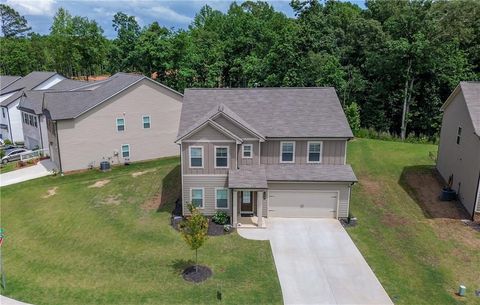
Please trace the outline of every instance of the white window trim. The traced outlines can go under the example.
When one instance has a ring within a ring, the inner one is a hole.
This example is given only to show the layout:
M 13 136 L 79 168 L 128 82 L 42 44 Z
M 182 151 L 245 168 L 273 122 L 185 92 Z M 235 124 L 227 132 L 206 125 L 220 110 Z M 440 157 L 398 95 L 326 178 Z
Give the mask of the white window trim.
M 124 117 L 117 117 L 115 121 L 116 123 L 116 132 L 125 132 L 126 130 L 126 121 Z M 118 119 L 123 119 L 123 125 L 124 129 L 122 130 L 118 130 L 118 126 L 121 126 L 118 123 Z
M 229 209 L 230 207 L 230 193 L 228 188 L 215 188 L 215 209 Z M 226 190 L 227 192 L 227 207 L 218 207 L 217 204 L 217 191 L 220 190 Z
M 194 187 L 190 188 L 190 204 L 193 204 L 193 190 L 202 190 L 202 206 L 200 207 L 195 207 L 198 209 L 204 209 L 205 205 L 205 188 L 203 187 Z
M 229 158 L 230 160 L 230 151 L 229 146 L 214 146 L 214 168 L 219 169 L 228 169 L 230 165 Z M 227 148 L 227 166 L 217 166 L 217 162 L 216 164 L 217 159 L 216 152 L 217 148 Z
M 307 163 L 319 164 L 322 163 L 323 151 L 323 141 L 308 141 L 307 144 Z M 319 161 L 310 161 L 309 157 L 310 155 L 309 148 L 310 144 L 320 144 L 320 152 Z
M 151 116 L 149 115 L 143 115 L 142 118 L 142 128 L 145 129 L 151 129 L 151 124 L 152 126 L 151 120 Z M 145 118 L 148 117 L 149 119 L 149 128 L 145 128 L 144 118 Z
M 122 144 L 120 148 L 120 153 L 123 159 L 124 158 L 130 158 L 131 156 L 130 145 L 128 144 Z M 123 154 L 123 146 L 127 146 L 128 148 L 128 157 L 124 157 Z
M 242 144 L 242 158 L 247 159 L 252 159 L 253 157 L 253 144 Z M 245 154 L 245 147 L 248 146 L 251 148 L 250 151 L 250 157 L 246 157 Z
M 296 143 L 295 141 L 281 141 L 280 144 L 280 163 L 295 163 L 295 159 Z M 293 143 L 293 152 L 292 161 L 283 161 L 283 159 L 282 148 L 284 143 Z
M 190 168 L 199 169 L 203 169 L 204 167 L 204 147 L 202 146 L 189 146 L 189 166 Z M 192 148 L 200 148 L 201 150 L 201 152 L 202 166 L 192 166 L 191 160 L 192 160 L 191 152 Z

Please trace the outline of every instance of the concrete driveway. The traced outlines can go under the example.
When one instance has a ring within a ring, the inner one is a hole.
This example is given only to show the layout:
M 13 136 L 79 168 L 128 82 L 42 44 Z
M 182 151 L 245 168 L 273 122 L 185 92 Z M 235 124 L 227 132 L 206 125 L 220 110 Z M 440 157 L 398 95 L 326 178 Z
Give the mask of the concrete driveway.
M 306 219 L 268 218 L 268 229 L 239 229 L 239 234 L 247 238 L 256 239 L 270 239 L 271 246 L 282 290 L 285 305 L 317 304 L 356 305 L 394 305 L 382 286 L 347 233 L 338 221 L 333 219 Z
M 14 184 L 34 179 L 46 176 L 52 174 L 52 171 L 56 166 L 48 159 L 39 162 L 38 164 L 24 168 L 8 172 L 0 175 L 0 187 L 3 186 Z

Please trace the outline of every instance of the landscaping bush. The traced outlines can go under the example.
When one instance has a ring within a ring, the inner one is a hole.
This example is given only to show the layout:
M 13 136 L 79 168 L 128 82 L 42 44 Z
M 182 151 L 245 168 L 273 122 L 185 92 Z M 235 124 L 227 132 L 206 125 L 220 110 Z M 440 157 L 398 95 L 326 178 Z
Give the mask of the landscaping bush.
M 11 145 L 12 144 L 11 140 L 7 139 L 5 139 L 4 142 L 5 145 Z
M 227 214 L 226 212 L 222 211 L 217 211 L 212 218 L 212 221 L 215 223 L 220 225 L 224 225 L 230 222 L 230 218 Z

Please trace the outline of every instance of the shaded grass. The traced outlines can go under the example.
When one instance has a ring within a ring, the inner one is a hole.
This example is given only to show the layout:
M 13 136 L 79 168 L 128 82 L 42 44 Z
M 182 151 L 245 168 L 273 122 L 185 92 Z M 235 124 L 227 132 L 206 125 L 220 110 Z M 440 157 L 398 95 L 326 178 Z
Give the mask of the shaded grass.
M 5 295 L 35 304 L 209 304 L 216 303 L 216 291 L 221 288 L 223 295 L 223 304 L 281 304 L 281 292 L 268 242 L 248 241 L 234 234 L 210 238 L 199 252 L 199 262 L 210 267 L 214 273 L 212 278 L 201 284 L 186 283 L 181 277 L 179 268 L 187 264 L 194 256 L 180 236 L 170 225 L 170 212 L 179 193 L 179 176 L 178 157 L 115 168 L 107 173 L 92 171 L 60 177 L 47 177 L 1 188 L 1 226 L 6 230 L 7 238 L 3 248 L 4 263 L 7 276 L 7 290 L 1 292 Z M 163 205 L 154 209 L 144 209 L 143 204 L 154 198 L 159 198 L 158 203 Z M 88 188 L 97 181 L 107 179 L 111 181 L 101 188 Z M 57 187 L 56 194 L 48 198 L 42 198 L 51 187 Z M 144 174 L 133 178 L 132 173 L 149 170 Z
M 402 173 L 406 167 L 411 168 L 417 166 L 419 171 L 432 170 L 433 162 L 429 157 L 429 152 L 437 150 L 435 145 L 410 144 L 363 139 L 356 140 L 349 144 L 348 158 L 354 169 L 360 183 L 353 188 L 351 206 L 351 211 L 359 220 L 359 226 L 347 230 L 395 303 L 408 305 L 433 304 L 466 304 L 471 305 L 480 303 L 480 298 L 474 296 L 474 289 L 480 289 L 480 249 L 456 240 L 459 234 L 463 234 L 461 230 L 449 232 L 449 238 L 439 238 L 445 229 L 442 220 L 429 219 L 417 202 L 412 189 L 406 189 L 401 180 Z M 459 284 L 465 284 L 469 289 L 469 295 L 465 298 L 460 298 L 454 295 Z M 461 222 L 457 220 L 458 228 L 463 229 Z M 480 233 L 472 238 L 480 238 Z
M 6 173 L 18 169 L 17 166 L 17 162 L 10 162 L 6 164 L 1 164 L 0 167 L 0 173 Z

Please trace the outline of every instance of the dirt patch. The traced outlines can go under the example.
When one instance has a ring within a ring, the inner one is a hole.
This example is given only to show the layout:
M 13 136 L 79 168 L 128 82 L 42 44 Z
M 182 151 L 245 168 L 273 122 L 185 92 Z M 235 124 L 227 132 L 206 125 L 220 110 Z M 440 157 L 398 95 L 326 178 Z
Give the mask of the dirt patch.
M 379 181 L 368 179 L 370 178 L 362 177 L 362 179 L 360 179 L 360 184 L 371 197 L 376 205 L 384 205 L 386 200 L 382 191 L 382 185 Z
M 44 198 L 48 198 L 53 196 L 57 194 L 58 187 L 53 187 L 47 190 L 47 194 L 41 197 Z
M 211 277 L 213 273 L 211 269 L 205 266 L 198 265 L 196 266 L 191 266 L 185 269 L 182 274 L 183 278 L 187 281 L 194 282 L 196 283 L 204 281 L 210 277 Z
M 154 169 L 150 169 L 152 170 L 148 170 L 136 172 L 132 173 L 132 177 L 135 178 L 151 172 L 153 172 L 156 170 Z
M 428 217 L 435 218 L 464 219 L 470 218 L 461 206 L 459 202 L 455 201 L 441 201 L 439 197 L 441 193 L 443 183 L 436 173 L 433 171 L 421 172 L 411 171 L 406 173 L 404 176 L 406 182 L 409 187 L 414 190 L 415 196 L 421 207 Z
M 383 225 L 385 225 L 387 227 L 398 227 L 406 225 L 410 223 L 409 219 L 400 216 L 392 213 L 385 213 L 383 216 L 381 221 Z
M 103 187 L 111 181 L 107 179 L 104 180 L 101 180 L 97 181 L 93 184 L 88 186 L 90 188 L 99 188 Z
M 161 193 L 156 193 L 151 199 L 147 200 L 141 205 L 141 209 L 145 211 L 149 211 L 158 210 L 162 204 L 161 197 Z
M 105 205 L 111 205 L 116 206 L 120 204 L 121 202 L 118 196 L 111 195 L 107 197 L 106 197 L 104 201 L 102 203 Z

